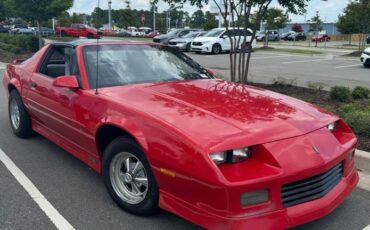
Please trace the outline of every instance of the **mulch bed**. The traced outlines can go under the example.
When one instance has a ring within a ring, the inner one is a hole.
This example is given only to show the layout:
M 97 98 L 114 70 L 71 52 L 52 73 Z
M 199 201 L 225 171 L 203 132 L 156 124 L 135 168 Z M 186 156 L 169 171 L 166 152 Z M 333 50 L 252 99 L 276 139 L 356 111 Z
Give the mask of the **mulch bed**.
M 291 86 L 272 84 L 268 84 L 252 83 L 249 85 L 252 85 L 280 93 L 300 99 L 319 106 L 327 109 L 331 111 L 336 114 L 339 114 L 339 110 L 340 106 L 344 104 L 340 102 L 333 102 L 330 98 L 329 92 L 325 91 L 320 91 L 313 89 L 295 86 Z M 365 136 L 357 135 L 358 139 L 358 148 L 365 151 L 370 151 L 370 138 Z
M 0 62 L 9 63 L 16 59 L 26 59 L 32 56 L 33 54 L 34 53 L 29 53 L 15 54 L 11 53 L 1 50 L 0 51 Z

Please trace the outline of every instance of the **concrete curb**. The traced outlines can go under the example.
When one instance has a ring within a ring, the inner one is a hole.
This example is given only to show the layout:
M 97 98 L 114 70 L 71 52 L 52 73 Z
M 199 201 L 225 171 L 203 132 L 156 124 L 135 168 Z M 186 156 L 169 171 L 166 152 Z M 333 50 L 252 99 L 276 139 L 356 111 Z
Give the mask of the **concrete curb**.
M 355 153 L 355 159 L 357 168 L 364 172 L 370 173 L 370 153 L 360 150 L 357 149 Z

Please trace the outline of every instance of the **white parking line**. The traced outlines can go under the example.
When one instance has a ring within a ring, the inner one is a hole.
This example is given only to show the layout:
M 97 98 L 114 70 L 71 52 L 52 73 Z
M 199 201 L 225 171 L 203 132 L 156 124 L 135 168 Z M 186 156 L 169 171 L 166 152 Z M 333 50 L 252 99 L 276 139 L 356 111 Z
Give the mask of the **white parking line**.
M 351 67 L 360 66 L 363 64 L 351 64 L 353 65 L 339 66 L 335 67 L 335 69 L 346 68 Z
M 295 61 L 283 62 L 280 64 L 285 64 L 300 63 L 311 62 L 324 61 L 328 61 L 332 59 L 311 59 L 309 60 L 303 60 Z
M 278 55 L 276 56 L 269 56 L 259 57 L 261 56 L 256 57 L 252 57 L 251 60 L 266 59 L 282 58 L 291 57 L 301 57 L 297 55 Z
M 59 230 L 73 230 L 74 228 L 52 205 L 41 193 L 27 177 L 14 163 L 0 148 L 0 160 L 6 167 L 32 198 L 38 205 L 41 209 L 49 218 L 53 223 Z

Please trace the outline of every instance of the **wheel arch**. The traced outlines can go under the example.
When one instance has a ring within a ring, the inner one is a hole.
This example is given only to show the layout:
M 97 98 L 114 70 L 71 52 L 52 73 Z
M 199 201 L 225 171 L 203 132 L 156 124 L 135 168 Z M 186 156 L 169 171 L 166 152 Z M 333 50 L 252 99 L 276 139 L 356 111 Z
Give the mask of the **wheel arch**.
M 142 149 L 144 153 L 148 152 L 148 145 L 146 139 L 144 135 L 139 128 L 135 125 L 126 121 L 115 122 L 118 118 L 114 119 L 114 118 L 106 122 L 100 124 L 96 130 L 95 136 L 96 146 L 100 157 L 102 157 L 105 149 L 109 143 L 118 137 L 123 136 L 127 137 L 135 141 Z

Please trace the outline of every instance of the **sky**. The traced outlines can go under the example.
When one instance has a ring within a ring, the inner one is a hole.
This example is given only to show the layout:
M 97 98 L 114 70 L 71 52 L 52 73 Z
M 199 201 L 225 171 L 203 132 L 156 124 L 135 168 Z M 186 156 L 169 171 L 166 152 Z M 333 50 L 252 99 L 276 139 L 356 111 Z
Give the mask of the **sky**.
M 313 17 L 318 10 L 320 16 L 324 22 L 335 22 L 337 19 L 339 14 L 343 12 L 343 10 L 349 2 L 349 0 L 329 0 L 325 1 L 321 0 L 311 0 L 308 4 L 307 8 L 307 13 L 306 17 L 299 15 L 290 15 L 291 22 L 303 22 Z M 68 11 L 71 13 L 75 12 L 78 13 L 85 13 L 90 14 L 93 10 L 97 6 L 98 0 L 74 0 L 74 6 Z M 131 0 L 131 8 L 149 10 L 150 8 L 149 0 Z M 120 9 L 127 7 L 123 0 L 112 0 L 112 9 Z M 158 4 L 158 9 L 160 12 L 168 9 L 169 5 L 161 0 L 160 0 Z M 188 11 L 191 13 L 199 9 L 198 8 L 189 4 L 185 4 L 183 10 Z M 108 9 L 108 0 L 100 0 L 100 7 L 104 9 Z M 210 10 L 210 5 L 208 5 L 203 8 L 204 11 Z M 278 6 L 276 0 L 271 6 Z

